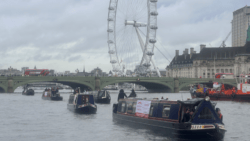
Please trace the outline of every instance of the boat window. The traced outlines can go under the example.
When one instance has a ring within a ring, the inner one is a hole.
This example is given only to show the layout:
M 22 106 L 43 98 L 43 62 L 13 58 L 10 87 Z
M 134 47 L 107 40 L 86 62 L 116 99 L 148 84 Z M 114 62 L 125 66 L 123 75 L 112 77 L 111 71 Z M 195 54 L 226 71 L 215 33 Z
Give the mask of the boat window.
M 100 91 L 98 95 L 98 97 L 105 97 L 105 91 Z
M 154 109 L 153 105 L 151 105 L 150 110 L 149 116 L 152 117 L 153 115 L 153 109 Z
M 204 107 L 200 114 L 199 114 L 198 118 L 201 119 L 213 119 L 214 117 L 212 113 L 208 107 Z
M 168 118 L 169 116 L 171 105 L 164 105 L 162 113 L 162 117 L 164 117 Z
M 132 103 L 128 103 L 127 105 L 127 109 L 126 112 L 131 113 L 132 113 L 133 108 L 132 107 Z
M 123 112 L 124 114 L 125 110 L 125 105 L 127 104 L 123 103 L 122 102 L 121 112 Z
M 135 113 L 136 111 L 136 103 L 133 103 L 133 109 L 132 113 Z

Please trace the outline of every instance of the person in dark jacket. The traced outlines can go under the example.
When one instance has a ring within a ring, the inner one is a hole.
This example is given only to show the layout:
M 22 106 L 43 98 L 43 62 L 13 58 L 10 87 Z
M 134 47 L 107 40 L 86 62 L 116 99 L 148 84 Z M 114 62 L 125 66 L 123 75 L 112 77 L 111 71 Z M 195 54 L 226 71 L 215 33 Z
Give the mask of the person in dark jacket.
M 123 89 L 121 89 L 118 95 L 118 101 L 121 99 L 125 99 L 123 98 L 128 96 L 125 94 Z
M 136 97 L 137 96 L 133 88 L 132 91 L 129 96 L 130 97 Z
M 187 109 L 186 113 L 184 114 L 182 122 L 188 122 L 190 119 L 190 109 Z
M 223 115 L 221 114 L 221 110 L 218 108 L 216 108 L 216 112 L 221 120 L 222 122 L 223 120 Z

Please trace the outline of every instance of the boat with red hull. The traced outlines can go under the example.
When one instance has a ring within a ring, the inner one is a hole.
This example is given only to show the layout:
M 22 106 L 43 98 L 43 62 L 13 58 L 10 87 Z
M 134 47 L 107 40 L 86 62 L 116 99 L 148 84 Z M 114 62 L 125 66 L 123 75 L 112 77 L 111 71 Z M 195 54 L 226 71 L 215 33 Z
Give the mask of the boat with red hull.
M 243 77 L 236 78 L 237 83 L 237 87 L 229 86 L 226 87 L 224 84 L 219 85 L 219 87 L 213 88 L 204 88 L 206 87 L 200 84 L 194 86 L 190 89 L 191 97 L 194 98 L 204 98 L 207 96 L 209 96 L 211 100 L 220 101 L 229 101 L 246 102 L 250 102 L 250 76 L 247 75 Z M 218 84 L 216 81 L 214 84 L 215 87 L 215 83 L 217 86 Z

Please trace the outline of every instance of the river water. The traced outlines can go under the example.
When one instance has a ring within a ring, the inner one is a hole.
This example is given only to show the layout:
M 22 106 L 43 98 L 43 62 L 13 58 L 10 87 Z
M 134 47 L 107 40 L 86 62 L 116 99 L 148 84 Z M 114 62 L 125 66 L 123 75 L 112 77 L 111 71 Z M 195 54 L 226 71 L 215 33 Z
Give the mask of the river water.
M 112 104 L 116 102 L 118 91 L 111 91 L 111 104 L 97 104 L 98 109 L 96 114 L 89 115 L 75 114 L 67 109 L 67 102 L 69 95 L 68 90 L 61 90 L 64 101 L 47 101 L 41 99 L 42 90 L 35 90 L 35 96 L 27 96 L 21 95 L 21 88 L 20 90 L 16 90 L 14 94 L 0 94 L 0 141 L 76 141 L 82 140 L 103 141 L 152 141 L 150 140 L 159 141 L 168 141 L 167 137 L 158 136 L 151 132 L 145 129 L 137 129 L 127 126 L 123 126 L 112 121 Z M 223 119 L 227 130 L 224 141 L 233 141 L 237 140 L 242 141 L 250 141 L 250 103 L 226 102 L 218 102 L 217 105 L 221 110 L 223 115 Z M 151 94 L 149 93 L 137 92 L 138 97 L 147 98 L 161 97 L 168 98 L 173 100 L 190 98 L 190 94 L 186 92 L 177 93 Z M 127 95 L 130 93 L 127 90 Z

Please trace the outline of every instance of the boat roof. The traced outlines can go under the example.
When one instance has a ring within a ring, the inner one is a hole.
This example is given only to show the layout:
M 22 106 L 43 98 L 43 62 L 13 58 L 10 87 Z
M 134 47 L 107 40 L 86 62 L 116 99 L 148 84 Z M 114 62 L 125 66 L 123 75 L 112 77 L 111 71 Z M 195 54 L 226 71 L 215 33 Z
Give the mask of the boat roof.
M 179 99 L 177 102 L 184 105 L 196 105 L 200 103 L 200 102 L 204 100 L 204 98 L 193 98 L 195 99 L 191 99 L 184 101 L 180 101 Z M 213 106 L 216 106 L 217 103 L 213 101 L 210 101 Z
M 129 97 L 131 98 L 121 99 L 118 101 L 135 101 L 139 100 L 150 101 L 153 103 L 177 103 L 177 100 L 168 100 L 164 99 L 152 98 L 146 99 L 148 98 L 139 98 Z
M 94 95 L 92 94 L 86 94 L 82 93 L 78 93 L 76 94 L 70 94 L 73 95 Z

